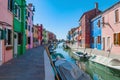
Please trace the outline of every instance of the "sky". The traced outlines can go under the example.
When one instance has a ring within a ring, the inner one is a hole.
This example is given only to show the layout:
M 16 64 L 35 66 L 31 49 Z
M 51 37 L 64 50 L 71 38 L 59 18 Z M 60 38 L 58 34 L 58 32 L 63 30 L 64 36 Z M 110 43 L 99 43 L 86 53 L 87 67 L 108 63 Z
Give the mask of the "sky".
M 120 0 L 30 0 L 26 0 L 28 5 L 28 3 L 33 3 L 34 7 L 35 5 L 34 20 L 34 24 L 43 24 L 44 28 L 49 31 L 53 32 L 57 37 L 57 39 L 66 39 L 66 36 L 68 32 L 71 28 L 78 27 L 79 25 L 79 20 L 83 13 L 87 11 L 95 8 L 95 2 L 98 2 L 98 8 L 102 11 L 106 10 L 107 9 L 111 6 L 118 2 L 119 1 L 120 1 Z

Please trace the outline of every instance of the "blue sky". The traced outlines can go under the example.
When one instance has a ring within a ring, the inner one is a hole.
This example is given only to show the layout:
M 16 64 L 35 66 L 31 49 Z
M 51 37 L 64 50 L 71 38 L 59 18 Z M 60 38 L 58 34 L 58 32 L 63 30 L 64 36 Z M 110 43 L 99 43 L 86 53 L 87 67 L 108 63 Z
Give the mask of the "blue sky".
M 34 24 L 43 24 L 44 28 L 47 28 L 45 29 L 55 33 L 58 39 L 66 39 L 67 32 L 72 28 L 74 27 L 78 27 L 79 26 L 79 22 L 78 21 L 82 14 L 87 11 L 93 9 L 95 6 L 95 2 L 98 2 L 99 6 L 99 8 L 102 12 L 103 11 L 108 8 L 120 0 L 27 0 L 27 3 L 33 3 L 34 7 L 35 5 L 36 12 L 35 10 L 34 20 Z

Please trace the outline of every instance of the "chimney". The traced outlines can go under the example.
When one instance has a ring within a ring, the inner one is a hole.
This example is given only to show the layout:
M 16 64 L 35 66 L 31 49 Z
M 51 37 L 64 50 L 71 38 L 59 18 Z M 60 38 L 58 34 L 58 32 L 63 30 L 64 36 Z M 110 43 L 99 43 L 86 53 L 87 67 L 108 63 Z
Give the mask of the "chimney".
M 34 5 L 31 3 L 29 3 L 28 6 L 31 7 Z
M 95 7 L 98 11 L 98 3 L 96 1 L 95 6 Z

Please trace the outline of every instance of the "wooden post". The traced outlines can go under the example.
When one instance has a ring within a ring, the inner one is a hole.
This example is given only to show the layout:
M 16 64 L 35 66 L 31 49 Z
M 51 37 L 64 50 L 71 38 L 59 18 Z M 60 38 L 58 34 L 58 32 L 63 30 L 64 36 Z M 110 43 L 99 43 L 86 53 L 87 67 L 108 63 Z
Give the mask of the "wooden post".
M 50 51 L 49 53 L 48 47 L 45 47 L 46 50 L 49 58 L 50 60 L 50 62 L 52 66 L 56 76 L 57 80 L 60 80 L 56 70 L 54 65 L 50 56 Z

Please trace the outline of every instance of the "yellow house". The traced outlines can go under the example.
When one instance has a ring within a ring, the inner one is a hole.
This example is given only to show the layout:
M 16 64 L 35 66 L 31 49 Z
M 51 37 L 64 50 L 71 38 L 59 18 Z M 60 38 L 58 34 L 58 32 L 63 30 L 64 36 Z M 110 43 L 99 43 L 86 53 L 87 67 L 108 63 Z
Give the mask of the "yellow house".
M 37 25 L 34 25 L 33 30 L 33 47 L 37 47 L 39 42 L 38 41 L 38 30 Z

